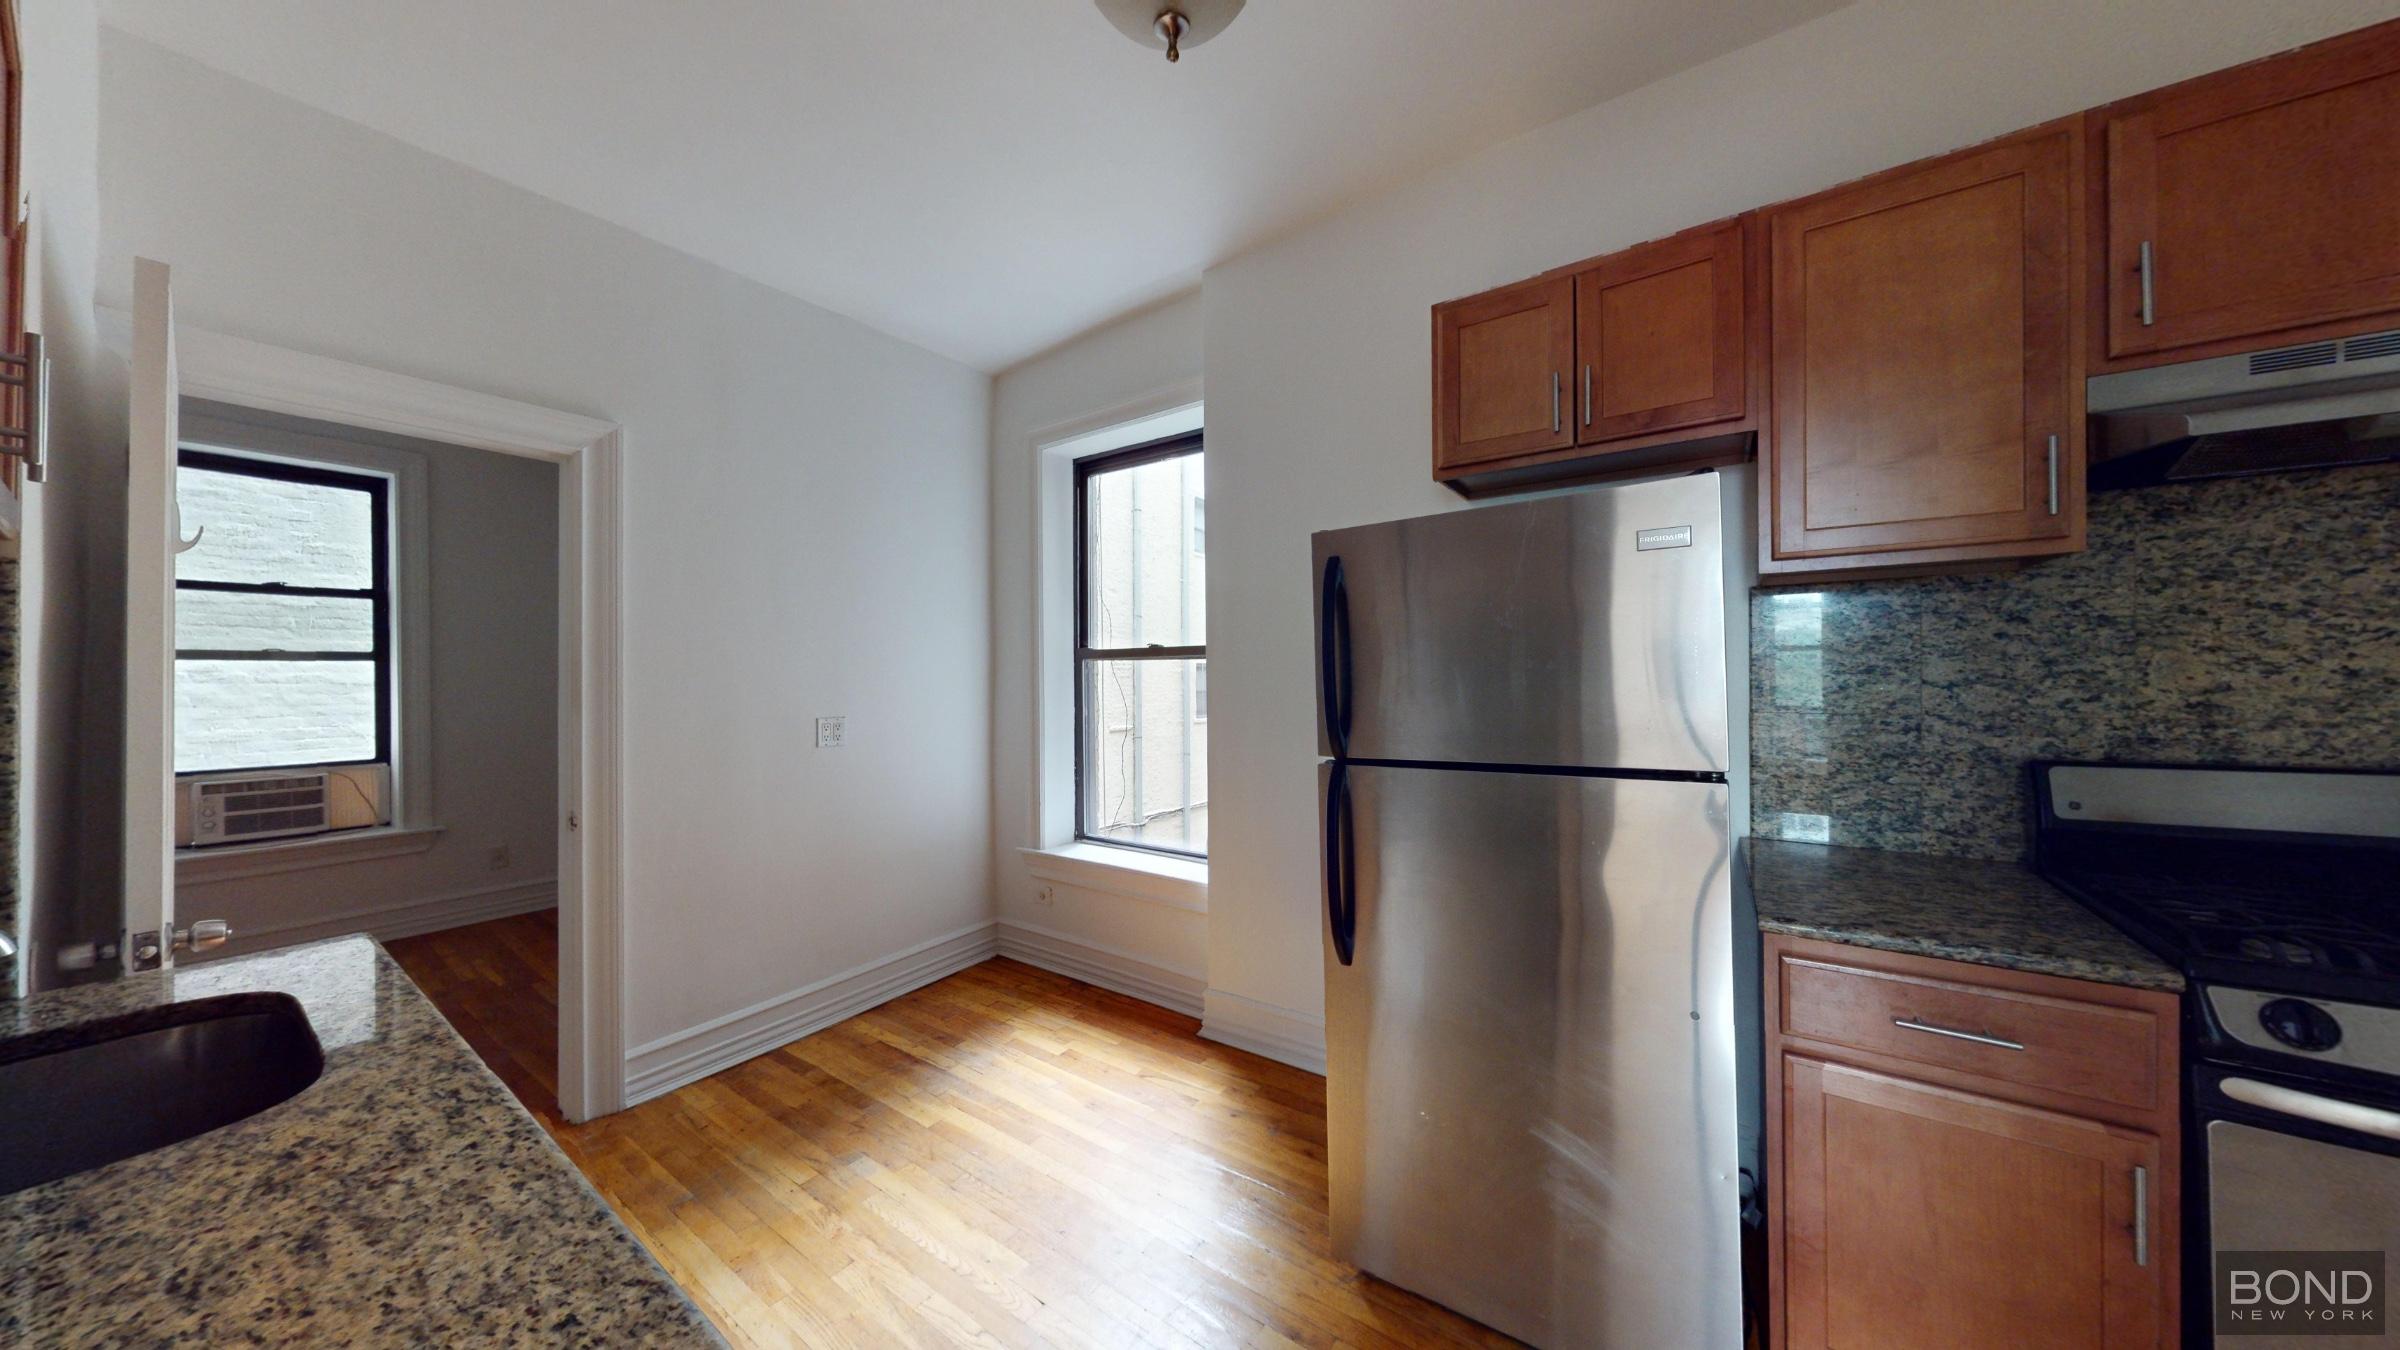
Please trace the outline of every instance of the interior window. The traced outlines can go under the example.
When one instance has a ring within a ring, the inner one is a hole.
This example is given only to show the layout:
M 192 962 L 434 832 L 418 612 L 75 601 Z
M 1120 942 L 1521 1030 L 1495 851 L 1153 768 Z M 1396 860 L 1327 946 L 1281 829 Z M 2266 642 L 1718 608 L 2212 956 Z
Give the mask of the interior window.
M 179 456 L 177 499 L 184 530 L 198 532 L 198 542 L 176 557 L 175 770 L 180 774 L 389 761 L 390 742 L 391 581 L 389 560 L 388 480 L 380 476 L 188 449 Z

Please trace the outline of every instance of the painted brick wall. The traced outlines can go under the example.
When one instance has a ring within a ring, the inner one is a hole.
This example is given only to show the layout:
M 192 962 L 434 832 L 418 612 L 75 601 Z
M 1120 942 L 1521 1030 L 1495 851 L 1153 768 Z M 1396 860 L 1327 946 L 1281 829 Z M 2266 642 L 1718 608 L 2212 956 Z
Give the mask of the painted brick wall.
M 178 662 L 176 685 L 176 765 L 179 772 L 372 758 L 376 752 L 374 666 L 370 661 L 184 660 Z M 368 514 L 371 499 L 362 493 L 187 468 L 178 475 L 178 498 L 187 536 L 197 527 L 200 542 L 177 559 L 180 580 L 278 581 L 297 586 L 359 588 L 372 582 Z M 347 599 L 182 591 L 176 605 L 179 650 L 372 651 L 372 605 Z

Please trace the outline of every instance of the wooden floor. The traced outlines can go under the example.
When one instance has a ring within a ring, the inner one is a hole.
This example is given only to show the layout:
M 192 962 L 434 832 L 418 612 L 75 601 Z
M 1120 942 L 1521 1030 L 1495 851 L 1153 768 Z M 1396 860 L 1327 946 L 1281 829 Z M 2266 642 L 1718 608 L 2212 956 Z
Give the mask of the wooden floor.
M 1004 959 L 991 961 L 667 1096 L 586 1126 L 566 1125 L 555 1112 L 555 917 L 541 913 L 390 943 L 394 955 L 573 1157 L 635 1232 L 736 1345 L 1209 1347 L 1514 1345 L 1504 1337 L 1332 1260 L 1327 1235 L 1322 1079 L 1197 1037 L 1194 1020 Z

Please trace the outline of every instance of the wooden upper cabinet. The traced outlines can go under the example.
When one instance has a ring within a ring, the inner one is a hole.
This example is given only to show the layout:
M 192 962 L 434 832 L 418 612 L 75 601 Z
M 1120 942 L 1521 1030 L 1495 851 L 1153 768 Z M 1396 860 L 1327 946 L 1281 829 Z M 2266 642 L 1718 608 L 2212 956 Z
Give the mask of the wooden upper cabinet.
M 2081 130 L 2070 121 L 1878 176 L 1769 210 L 1772 292 L 1772 435 L 1762 451 L 1763 573 L 1897 569 L 2064 552 L 2082 547 L 2083 364 L 2076 280 L 2082 185 Z
M 1537 280 L 1438 306 L 1434 311 L 1435 467 L 1438 471 L 1572 446 L 1575 433 L 1568 415 L 1566 381 L 1574 360 L 1574 285 L 1569 277 Z
M 1876 1345 L 2006 1349 L 2031 1346 L 2112 1349 L 2161 1346 L 2169 1282 L 2163 1245 L 2149 1239 L 2164 1219 L 2161 1148 L 2155 1137 L 2094 1121 L 1834 1063 L 1786 1054 L 1782 1060 L 1784 1295 L 1786 1350 Z
M 0 0 L 0 129 L 0 349 L 21 357 L 26 351 L 29 224 L 23 212 L 26 202 L 21 160 L 22 86 L 21 43 L 14 0 Z M 29 422 L 27 393 L 22 385 L 0 386 L 0 426 L 27 427 Z M 22 460 L 14 455 L 0 458 L 0 486 L 13 493 L 21 490 Z
M 1591 266 L 1575 276 L 1576 442 L 1590 445 L 1744 417 L 1748 414 L 1746 320 L 1747 300 L 1745 226 L 1739 219 L 1625 250 Z
M 1753 219 L 1748 217 L 1714 223 L 1553 271 L 1530 281 L 1434 307 L 1435 477 L 1467 495 L 1738 460 L 1748 457 L 1762 375 L 1763 304 Z
M 2105 178 L 2105 357 L 2126 367 L 2221 354 L 2245 348 L 2400 325 L 2400 22 L 2391 22 L 2100 109 L 2092 118 Z

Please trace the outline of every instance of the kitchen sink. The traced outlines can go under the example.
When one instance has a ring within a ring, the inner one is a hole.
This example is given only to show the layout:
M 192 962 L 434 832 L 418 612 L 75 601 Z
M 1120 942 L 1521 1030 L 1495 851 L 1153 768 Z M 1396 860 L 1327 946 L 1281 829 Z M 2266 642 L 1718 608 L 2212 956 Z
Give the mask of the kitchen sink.
M 295 1096 L 319 1079 L 324 1057 L 302 1005 L 288 994 L 259 992 L 215 996 L 0 1040 L 0 1196 L 146 1153 L 239 1121 Z

